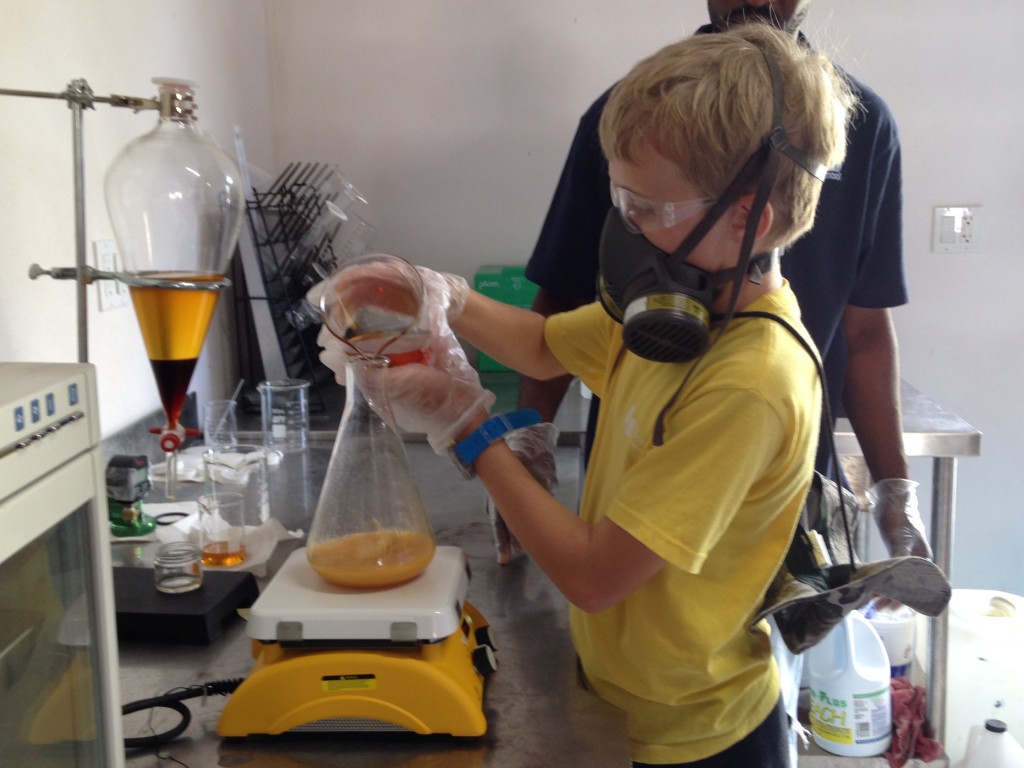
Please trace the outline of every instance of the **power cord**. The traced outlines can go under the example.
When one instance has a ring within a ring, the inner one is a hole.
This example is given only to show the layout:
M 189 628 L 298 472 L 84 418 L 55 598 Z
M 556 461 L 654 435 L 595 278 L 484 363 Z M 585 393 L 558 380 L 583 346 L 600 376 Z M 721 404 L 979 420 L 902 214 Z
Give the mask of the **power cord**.
M 159 696 L 129 703 L 122 706 L 122 716 L 149 709 L 164 708 L 177 712 L 181 718 L 180 722 L 170 729 L 161 733 L 156 733 L 150 736 L 125 738 L 124 743 L 126 749 L 154 747 L 175 739 L 186 730 L 191 720 L 191 711 L 182 702 L 187 699 L 215 695 L 229 695 L 243 682 L 244 677 L 210 682 L 189 687 Z

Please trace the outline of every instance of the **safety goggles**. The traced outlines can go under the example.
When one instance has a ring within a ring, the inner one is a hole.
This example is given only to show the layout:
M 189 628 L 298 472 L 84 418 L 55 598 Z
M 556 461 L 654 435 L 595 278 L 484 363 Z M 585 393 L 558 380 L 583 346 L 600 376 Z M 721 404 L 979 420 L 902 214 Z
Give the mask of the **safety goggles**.
M 613 206 L 617 209 L 627 229 L 634 234 L 656 231 L 665 228 L 669 228 L 692 217 L 713 205 L 716 200 L 709 198 L 703 198 L 677 202 L 655 202 L 639 196 L 612 183 L 609 187 Z

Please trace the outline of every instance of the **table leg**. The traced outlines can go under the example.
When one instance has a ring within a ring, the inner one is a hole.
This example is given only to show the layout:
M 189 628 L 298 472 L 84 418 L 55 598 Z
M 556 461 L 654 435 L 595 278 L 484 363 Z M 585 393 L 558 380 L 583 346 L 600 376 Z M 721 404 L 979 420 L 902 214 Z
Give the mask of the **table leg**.
M 956 470 L 956 457 L 936 457 L 933 461 L 933 480 L 931 532 L 931 542 L 935 563 L 951 578 L 952 550 L 955 514 Z M 944 611 L 941 615 L 929 621 L 930 639 L 930 661 L 928 675 L 927 717 L 933 728 L 933 736 L 941 742 L 945 736 L 947 692 L 946 688 L 949 638 L 948 633 L 948 611 Z

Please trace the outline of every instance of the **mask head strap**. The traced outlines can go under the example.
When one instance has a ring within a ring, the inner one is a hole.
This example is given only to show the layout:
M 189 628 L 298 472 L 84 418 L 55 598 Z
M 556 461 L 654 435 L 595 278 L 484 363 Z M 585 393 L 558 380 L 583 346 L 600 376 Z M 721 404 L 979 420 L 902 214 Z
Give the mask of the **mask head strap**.
M 767 62 L 772 85 L 772 128 L 764 138 L 758 150 L 750 157 L 730 184 L 701 221 L 670 257 L 671 262 L 684 259 L 724 213 L 739 197 L 753 178 L 760 174 L 741 244 L 739 260 L 734 270 L 730 270 L 733 286 L 728 307 L 722 318 L 715 340 L 721 337 L 734 314 L 740 292 L 751 263 L 751 254 L 759 220 L 766 206 L 778 174 L 780 155 L 785 155 L 809 172 L 823 179 L 825 169 L 819 164 L 813 164 L 805 155 L 790 144 L 782 124 L 784 98 L 782 77 L 777 61 L 767 50 L 757 47 Z M 654 426 L 653 445 L 663 444 L 665 417 L 690 378 L 688 374 L 659 414 Z M 699 358 L 691 369 L 691 374 L 700 364 Z
M 784 98 L 782 77 L 777 61 L 767 50 L 757 47 L 765 59 L 769 70 L 772 86 L 772 129 L 762 141 L 761 147 L 747 162 L 728 188 L 727 205 L 731 205 L 739 196 L 747 183 L 737 184 L 743 177 L 760 170 L 760 175 L 741 244 L 739 258 L 732 281 L 733 286 L 728 307 L 720 324 L 716 340 L 723 334 L 734 313 L 741 289 L 750 267 L 751 255 L 759 221 L 766 207 L 778 175 L 781 149 L 783 145 L 791 150 L 796 151 L 788 142 L 782 122 Z
M 761 49 L 767 63 L 772 78 L 773 88 L 773 126 L 766 139 L 767 144 L 775 151 L 786 156 L 800 167 L 823 183 L 826 179 L 828 168 L 824 165 L 814 160 L 801 150 L 790 143 L 786 132 L 782 124 L 783 94 L 781 73 L 776 59 L 765 50 Z

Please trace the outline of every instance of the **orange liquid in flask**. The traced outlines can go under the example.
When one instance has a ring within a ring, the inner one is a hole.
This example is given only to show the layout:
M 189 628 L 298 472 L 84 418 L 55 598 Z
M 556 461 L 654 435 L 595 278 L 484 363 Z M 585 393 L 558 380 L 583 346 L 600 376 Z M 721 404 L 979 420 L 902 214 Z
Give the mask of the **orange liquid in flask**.
M 408 581 L 420 574 L 429 564 L 434 555 L 435 545 L 432 535 L 411 531 L 382 530 L 345 535 L 313 546 L 309 552 L 309 560 L 313 569 L 326 580 L 339 586 L 361 588 L 392 586 Z

